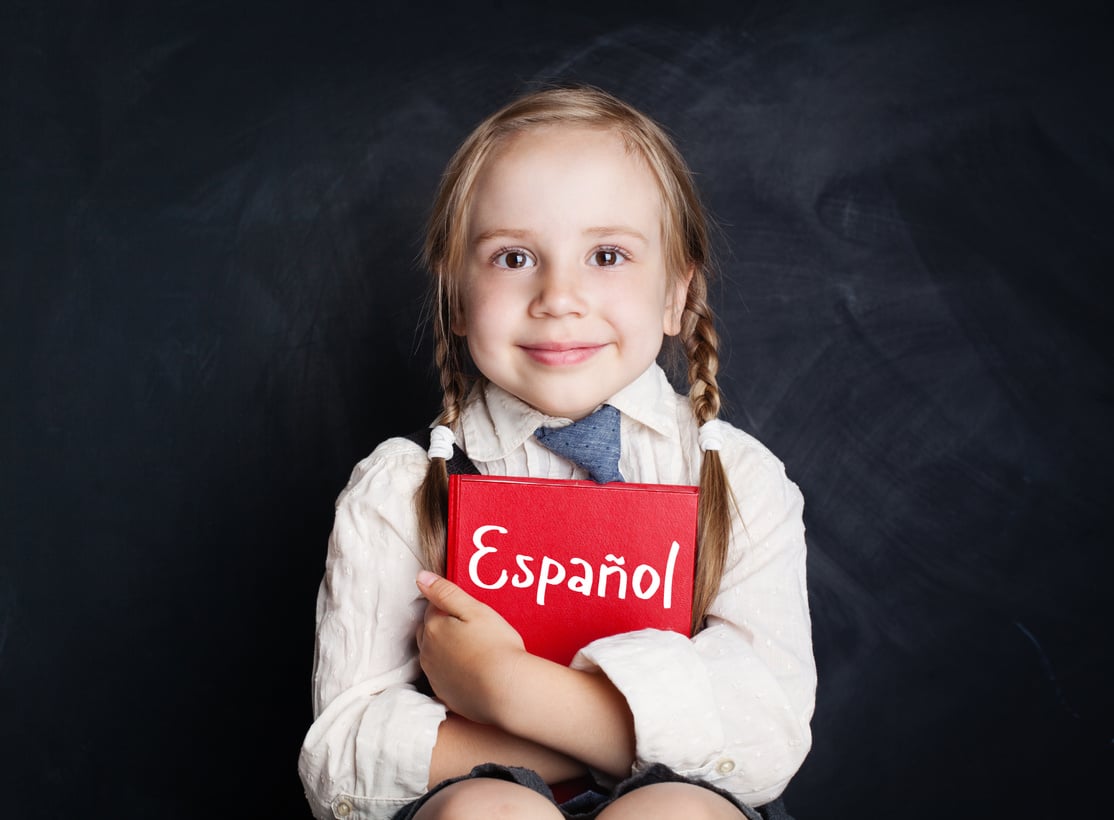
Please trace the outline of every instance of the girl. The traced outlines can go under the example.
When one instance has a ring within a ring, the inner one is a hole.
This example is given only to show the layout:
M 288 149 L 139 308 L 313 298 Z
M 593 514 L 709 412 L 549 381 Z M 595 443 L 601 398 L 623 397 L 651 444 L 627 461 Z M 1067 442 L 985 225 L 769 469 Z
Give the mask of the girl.
M 338 503 L 317 613 L 313 722 L 298 767 L 316 818 L 673 818 L 759 818 L 754 808 L 776 799 L 809 751 L 815 682 L 806 591 L 802 498 L 777 459 L 749 435 L 718 420 L 717 338 L 707 300 L 708 231 L 689 170 L 662 129 L 632 107 L 594 88 L 544 90 L 518 99 L 479 124 L 450 161 L 434 206 L 425 249 L 435 294 L 436 360 L 445 397 L 428 452 L 409 439 L 389 439 L 357 466 Z M 495 612 L 443 578 L 448 459 L 456 442 L 481 473 L 700 485 L 694 638 L 651 629 L 593 641 L 567 668 L 526 653 L 517 632 Z M 616 466 L 584 467 L 549 449 L 540 439 L 600 410 L 621 433 Z M 665 337 L 679 338 L 687 360 L 689 398 L 677 396 L 656 361 Z M 591 789 L 559 806 L 546 785 L 590 776 Z M 424 671 L 432 696 L 416 684 Z

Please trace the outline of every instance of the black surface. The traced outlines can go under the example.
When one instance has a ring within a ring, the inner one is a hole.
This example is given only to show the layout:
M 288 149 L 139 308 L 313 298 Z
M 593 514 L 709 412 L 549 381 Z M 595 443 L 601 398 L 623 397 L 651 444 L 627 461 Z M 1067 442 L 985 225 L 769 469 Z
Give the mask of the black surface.
M 423 277 L 416 260 L 422 222 L 444 160 L 476 120 L 516 92 L 548 78 L 593 81 L 643 107 L 674 131 L 723 230 L 719 286 L 729 416 L 777 452 L 806 495 L 814 633 L 821 677 L 812 754 L 785 796 L 798 820 L 868 816 L 924 818 L 1095 811 L 1111 775 L 1110 575 L 1111 353 L 1109 281 L 1114 260 L 1111 20 L 1099 3 L 624 3 L 534 8 L 490 1 L 446 11 L 416 3 L 11 3 L 0 9 L 2 136 L 0 490 L 0 788 L 6 817 L 308 817 L 294 763 L 308 721 L 313 608 L 334 501 L 354 463 L 384 437 L 417 429 L 437 406 L 427 338 L 419 332 Z

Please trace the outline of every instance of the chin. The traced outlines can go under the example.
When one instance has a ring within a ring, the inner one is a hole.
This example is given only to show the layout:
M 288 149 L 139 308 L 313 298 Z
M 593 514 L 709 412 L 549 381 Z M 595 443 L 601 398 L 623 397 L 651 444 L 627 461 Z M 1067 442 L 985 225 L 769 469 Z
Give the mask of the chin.
M 565 405 L 538 404 L 534 405 L 538 410 L 550 416 L 561 418 L 566 418 L 577 420 L 586 416 L 593 412 L 604 400 L 600 400 L 586 407 L 580 404 L 575 406 Z

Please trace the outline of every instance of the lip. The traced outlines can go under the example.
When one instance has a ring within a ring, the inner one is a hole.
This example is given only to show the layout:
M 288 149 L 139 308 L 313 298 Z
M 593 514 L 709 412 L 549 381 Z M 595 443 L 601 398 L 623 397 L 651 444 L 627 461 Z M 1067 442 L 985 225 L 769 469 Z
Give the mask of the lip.
M 519 345 L 521 349 L 532 359 L 541 364 L 549 366 L 565 366 L 579 364 L 591 358 L 604 348 L 603 344 L 584 342 L 543 342 Z

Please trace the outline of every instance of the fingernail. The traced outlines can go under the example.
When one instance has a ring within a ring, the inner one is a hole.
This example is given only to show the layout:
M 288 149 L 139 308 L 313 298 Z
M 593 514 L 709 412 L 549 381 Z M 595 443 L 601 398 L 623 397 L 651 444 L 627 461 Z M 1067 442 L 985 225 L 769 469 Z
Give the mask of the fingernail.
M 439 576 L 432 572 L 422 569 L 417 576 L 417 581 L 420 586 L 424 587 L 428 587 L 437 580 Z

